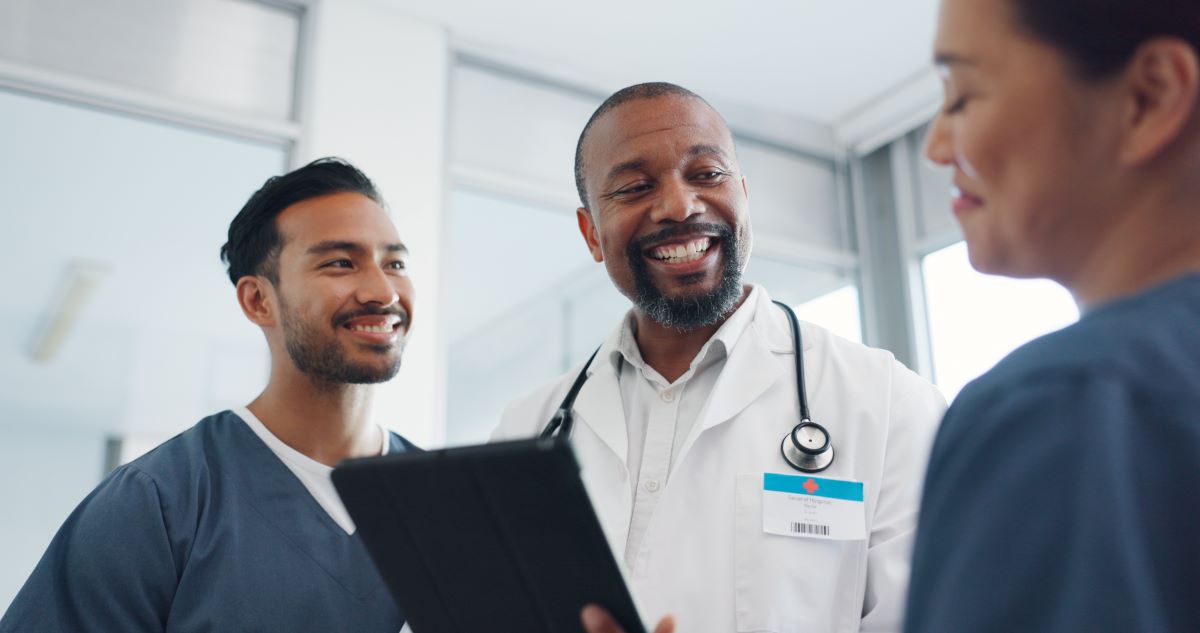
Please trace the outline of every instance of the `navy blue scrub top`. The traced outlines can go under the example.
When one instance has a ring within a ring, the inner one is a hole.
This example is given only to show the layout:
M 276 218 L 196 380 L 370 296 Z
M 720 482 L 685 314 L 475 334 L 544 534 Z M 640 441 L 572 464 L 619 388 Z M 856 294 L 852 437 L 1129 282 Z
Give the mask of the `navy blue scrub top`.
M 71 514 L 0 622 L 0 633 L 57 632 L 146 632 L 253 631 L 398 633 L 404 621 L 357 534 L 349 535 L 337 525 L 293 474 L 238 416 L 228 410 L 208 418 L 142 457 L 113 471 Z M 392 433 L 390 452 L 416 450 L 406 439 Z

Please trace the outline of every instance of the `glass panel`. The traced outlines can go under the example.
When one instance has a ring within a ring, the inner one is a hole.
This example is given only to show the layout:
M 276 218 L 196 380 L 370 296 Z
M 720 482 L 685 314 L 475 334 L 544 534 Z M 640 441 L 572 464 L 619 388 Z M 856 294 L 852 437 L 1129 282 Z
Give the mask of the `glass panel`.
M 953 399 L 965 384 L 987 370 L 1013 350 L 1032 339 L 1070 324 L 1079 317 L 1078 310 L 1069 293 L 1059 285 L 1047 280 L 1020 280 L 980 274 L 970 266 L 964 241 L 925 256 L 922 262 L 936 383 L 948 399 Z
M 0 229 L 8 239 L 0 263 L 8 273 L 0 300 L 0 457 L 21 456 L 17 461 L 1 461 L 39 484 L 38 503 L 28 503 L 29 491 L 0 485 L 0 507 L 22 509 L 6 516 L 0 554 L 0 605 L 7 605 L 68 512 L 101 477 L 106 437 L 132 433 L 166 437 L 223 408 L 245 404 L 265 384 L 269 363 L 261 332 L 243 317 L 217 254 L 232 218 L 262 181 L 285 168 L 285 149 L 0 90 Z M 39 360 L 29 351 L 45 325 L 61 313 L 60 288 L 80 270 L 95 272 L 96 282 L 63 331 L 56 351 Z
M 829 165 L 749 141 L 739 141 L 737 150 L 740 167 L 745 175 L 750 196 L 753 224 L 756 235 L 765 238 L 784 239 L 792 243 L 811 244 L 833 251 L 851 252 L 840 210 L 836 175 Z
M 454 72 L 450 123 L 452 132 L 450 154 L 454 166 L 465 166 L 517 178 L 554 191 L 567 201 L 577 199 L 572 172 L 576 142 L 585 122 L 601 101 L 539 84 L 534 84 L 461 64 Z
M 248 0 L 107 0 L 103 2 L 81 2 L 77 0 L 6 0 L 0 3 L 0 57 L 191 102 L 204 103 L 243 113 L 285 120 L 291 117 L 296 55 L 299 35 L 299 13 Z
M 745 281 L 762 285 L 770 294 L 773 299 L 784 301 L 795 309 L 799 318 L 821 326 L 844 338 L 860 343 L 862 339 L 858 289 L 853 274 L 835 269 L 824 269 L 785 262 L 754 254 L 751 258 L 745 274 Z
M 856 286 L 847 285 L 801 304 L 792 306 L 800 319 L 823 326 L 837 335 L 852 341 L 861 343 L 862 334 L 858 290 Z
M 602 265 L 591 260 L 573 216 L 470 192 L 456 191 L 451 194 L 447 249 L 445 254 L 448 334 L 447 443 L 454 444 L 485 441 L 498 422 L 505 405 L 586 359 L 616 325 L 629 303 L 613 288 Z

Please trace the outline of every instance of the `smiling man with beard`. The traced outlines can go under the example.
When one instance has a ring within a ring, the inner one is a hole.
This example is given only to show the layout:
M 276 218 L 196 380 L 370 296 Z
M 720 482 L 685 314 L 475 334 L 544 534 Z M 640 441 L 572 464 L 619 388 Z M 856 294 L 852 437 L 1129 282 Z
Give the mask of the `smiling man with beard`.
M 411 319 L 413 289 L 405 268 L 407 253 L 374 185 L 354 167 L 337 159 L 322 159 L 268 182 L 251 197 L 229 228 L 228 242 L 221 248 L 244 315 L 264 331 L 271 356 L 271 375 L 265 390 L 248 406 L 212 415 L 140 458 L 115 470 L 72 513 L 0 623 L 1 632 L 342 631 L 396 633 L 404 623 L 329 479 L 332 466 L 343 459 L 415 450 L 405 439 L 368 421 L 373 388 L 396 375 Z
M 587 372 L 573 409 L 576 422 L 571 440 L 598 517 L 645 617 L 674 614 L 683 631 L 819 631 L 898 630 L 920 487 L 931 439 L 945 403 L 934 387 L 897 363 L 891 354 L 840 339 L 813 324 L 801 324 L 804 373 L 812 415 L 828 432 L 837 455 L 828 468 L 814 474 L 796 472 L 784 458 L 782 443 L 800 421 L 795 343 L 788 316 L 760 287 L 741 283 L 752 245 L 747 187 L 739 168 L 732 136 L 721 116 L 694 93 L 673 84 L 653 83 L 624 88 L 607 99 L 588 121 L 577 144 L 576 179 L 582 205 L 577 211 L 579 227 L 593 260 L 603 263 L 615 285 L 634 305 L 584 370 L 582 365 L 506 409 L 496 439 L 533 436 L 550 420 L 580 371 Z M 836 489 L 858 492 L 835 501 L 847 514 L 838 519 L 817 508 L 810 524 L 794 512 L 807 493 L 822 508 Z M 605 626 L 602 612 L 585 611 L 588 626 Z

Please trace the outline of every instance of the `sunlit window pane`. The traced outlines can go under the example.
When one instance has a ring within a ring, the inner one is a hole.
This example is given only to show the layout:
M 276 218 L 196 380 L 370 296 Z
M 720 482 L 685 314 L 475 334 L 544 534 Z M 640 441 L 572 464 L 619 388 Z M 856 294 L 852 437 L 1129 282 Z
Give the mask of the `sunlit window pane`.
M 822 326 L 840 336 L 856 342 L 862 341 L 858 290 L 855 276 L 851 272 L 831 267 L 820 267 L 793 263 L 775 259 L 757 253 L 751 257 L 744 275 L 744 281 L 762 285 L 772 298 L 786 303 L 795 309 L 800 319 Z
M 861 342 L 861 329 L 858 288 L 853 285 L 848 285 L 793 307 L 800 319 L 822 326 L 839 336 L 857 342 Z
M 989 369 L 1010 352 L 1028 341 L 1069 324 L 1078 318 L 1078 310 L 1069 293 L 1060 286 L 1047 280 L 1020 280 L 981 274 L 970 267 L 965 242 L 960 242 L 924 257 L 922 261 L 936 384 L 948 399 L 953 399 L 965 384 Z

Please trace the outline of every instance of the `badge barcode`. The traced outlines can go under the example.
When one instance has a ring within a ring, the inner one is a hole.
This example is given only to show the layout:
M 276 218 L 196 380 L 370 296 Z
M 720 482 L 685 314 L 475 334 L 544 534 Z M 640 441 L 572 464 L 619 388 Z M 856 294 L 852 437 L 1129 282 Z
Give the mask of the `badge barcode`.
M 825 536 L 830 535 L 830 528 L 828 525 L 791 522 L 790 527 L 792 532 L 800 534 L 807 534 Z

